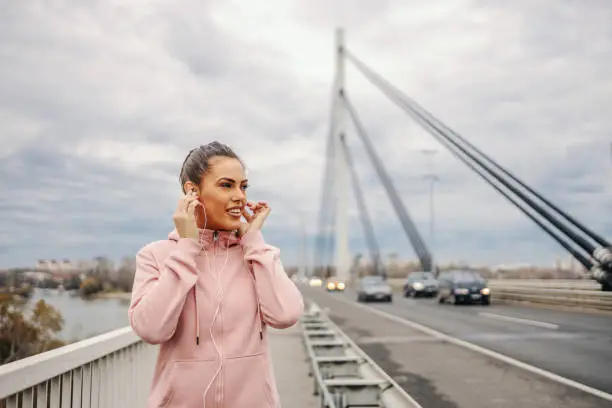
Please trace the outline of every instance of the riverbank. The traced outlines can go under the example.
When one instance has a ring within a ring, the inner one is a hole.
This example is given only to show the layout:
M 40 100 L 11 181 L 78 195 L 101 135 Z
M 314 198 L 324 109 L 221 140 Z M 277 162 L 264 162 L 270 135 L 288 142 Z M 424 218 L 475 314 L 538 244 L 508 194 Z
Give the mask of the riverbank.
M 35 289 L 29 302 L 32 307 L 37 301 L 42 300 L 56 309 L 62 315 L 64 322 L 62 329 L 57 335 L 61 340 L 71 342 L 86 339 L 90 337 L 129 325 L 128 316 L 128 305 L 130 294 L 120 292 L 99 294 L 103 297 L 82 298 L 78 291 L 62 291 L 51 289 Z
M 87 298 L 92 299 L 105 299 L 107 300 L 112 299 L 127 300 L 131 300 L 131 292 L 101 292 L 92 295 Z

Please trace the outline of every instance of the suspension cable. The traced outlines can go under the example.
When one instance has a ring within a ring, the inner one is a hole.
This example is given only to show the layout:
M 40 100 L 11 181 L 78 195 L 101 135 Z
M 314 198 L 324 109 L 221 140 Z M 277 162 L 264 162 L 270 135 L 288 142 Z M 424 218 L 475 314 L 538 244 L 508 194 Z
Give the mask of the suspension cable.
M 360 218 L 364 231 L 365 236 L 368 246 L 376 274 L 386 277 L 387 275 L 386 271 L 380 257 L 380 248 L 376 239 L 373 226 L 367 209 L 363 192 L 360 186 L 359 178 L 354 166 L 354 162 L 348 144 L 343 136 L 341 143 L 351 176 L 352 183 L 356 201 L 358 206 Z

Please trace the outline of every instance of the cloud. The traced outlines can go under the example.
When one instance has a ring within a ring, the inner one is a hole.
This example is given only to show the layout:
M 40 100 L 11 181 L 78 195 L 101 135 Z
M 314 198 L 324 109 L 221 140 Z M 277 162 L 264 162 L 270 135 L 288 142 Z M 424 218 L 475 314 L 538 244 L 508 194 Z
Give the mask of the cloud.
M 300 225 L 312 236 L 316 232 L 334 69 L 334 28 L 342 24 L 351 51 L 456 131 L 598 233 L 612 237 L 612 223 L 603 222 L 612 202 L 610 138 L 612 120 L 604 109 L 612 102 L 612 82 L 604 69 L 609 63 L 611 9 L 604 3 L 503 2 L 461 1 L 448 5 L 410 1 L 363 1 L 357 9 L 351 2 L 273 1 L 262 5 L 235 1 L 130 1 L 115 2 L 6 2 L 0 15 L 0 188 L 0 266 L 31 265 L 39 258 L 89 258 L 103 253 L 117 259 L 156 239 L 163 239 L 172 226 L 171 217 L 179 191 L 178 170 L 189 148 L 216 139 L 232 145 L 248 165 L 252 198 L 267 200 L 275 207 L 265 229 L 271 243 L 281 246 L 287 263 L 295 263 L 300 257 Z M 420 232 L 442 261 L 460 259 L 481 263 L 531 262 L 549 265 L 564 252 L 549 237 L 389 101 L 347 63 L 347 89 L 381 158 Z M 359 139 L 348 125 L 348 137 L 381 247 L 406 259 L 415 256 Z M 440 180 L 435 186 L 435 242 L 429 240 L 429 187 L 423 177 L 430 169 L 422 148 L 439 149 L 432 162 Z M 349 210 L 352 251 L 365 250 L 356 204 L 351 197 Z

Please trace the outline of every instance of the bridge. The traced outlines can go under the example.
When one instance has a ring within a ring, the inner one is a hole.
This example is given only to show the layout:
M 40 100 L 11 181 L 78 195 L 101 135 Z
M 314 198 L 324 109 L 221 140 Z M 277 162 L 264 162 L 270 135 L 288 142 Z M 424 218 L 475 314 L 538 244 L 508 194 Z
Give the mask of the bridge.
M 381 266 L 379 249 L 354 166 L 351 152 L 348 142 L 346 122 L 350 119 L 358 137 L 363 144 L 375 170 L 389 198 L 404 231 L 424 270 L 438 273 L 431 251 L 416 226 L 402 201 L 390 176 L 370 139 L 345 86 L 345 62 L 349 62 L 391 101 L 434 137 L 437 142 L 443 146 L 532 221 L 578 261 L 601 286 L 602 291 L 612 291 L 612 245 L 603 237 L 579 221 L 496 162 L 360 60 L 344 43 L 343 33 L 340 29 L 336 34 L 337 38 L 336 72 L 332 102 L 332 117 L 327 146 L 327 161 L 324 177 L 321 199 L 316 265 L 322 268 L 334 264 L 334 274 L 344 280 L 349 279 L 350 265 L 348 239 L 348 214 L 349 186 L 352 184 L 370 255 L 379 275 L 385 273 Z M 334 247 L 333 262 L 329 258 Z M 330 229 L 334 231 L 334 235 L 327 233 Z
M 502 407 L 518 405 L 529 407 L 612 407 L 612 353 L 609 344 L 612 333 L 612 255 L 608 241 L 501 166 L 365 64 L 346 46 L 342 29 L 336 32 L 336 73 L 333 89 L 331 124 L 328 139 L 314 266 L 296 280 L 307 302 L 307 311 L 297 326 L 285 331 L 271 331 L 270 343 L 283 406 L 295 408 L 318 407 L 336 408 L 363 407 Z M 365 304 L 357 301 L 354 284 L 358 279 L 350 256 L 347 209 L 352 187 L 374 272 L 389 281 L 356 169 L 347 125 L 350 120 L 389 198 L 400 223 L 424 271 L 440 272 L 433 251 L 416 227 L 364 126 L 345 86 L 345 65 L 350 62 L 375 86 L 433 136 L 443 146 L 530 219 L 580 263 L 589 274 L 590 281 L 541 281 L 489 282 L 494 302 L 490 307 L 447 307 L 429 299 L 420 300 L 402 297 L 401 282 L 395 282 L 394 302 L 387 304 Z M 145 407 L 157 347 L 145 343 L 126 327 L 0 367 L 0 407 Z M 308 285 L 308 277 L 332 277 L 349 283 L 346 290 L 336 293 Z M 585 313 L 567 309 L 578 307 L 595 311 Z

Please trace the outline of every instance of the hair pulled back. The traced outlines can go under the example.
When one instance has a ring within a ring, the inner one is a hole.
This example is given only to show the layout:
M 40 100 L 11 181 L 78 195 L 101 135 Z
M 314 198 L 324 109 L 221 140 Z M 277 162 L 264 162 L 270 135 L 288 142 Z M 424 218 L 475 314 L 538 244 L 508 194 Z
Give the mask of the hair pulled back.
M 180 177 L 181 189 L 184 190 L 184 186 L 187 181 L 190 181 L 195 184 L 199 185 L 204 174 L 210 167 L 209 163 L 211 158 L 220 156 L 237 159 L 244 168 L 244 164 L 242 161 L 234 152 L 230 147 L 217 141 L 214 141 L 208 144 L 200 146 L 191 150 L 187 155 L 183 163 L 180 173 Z

